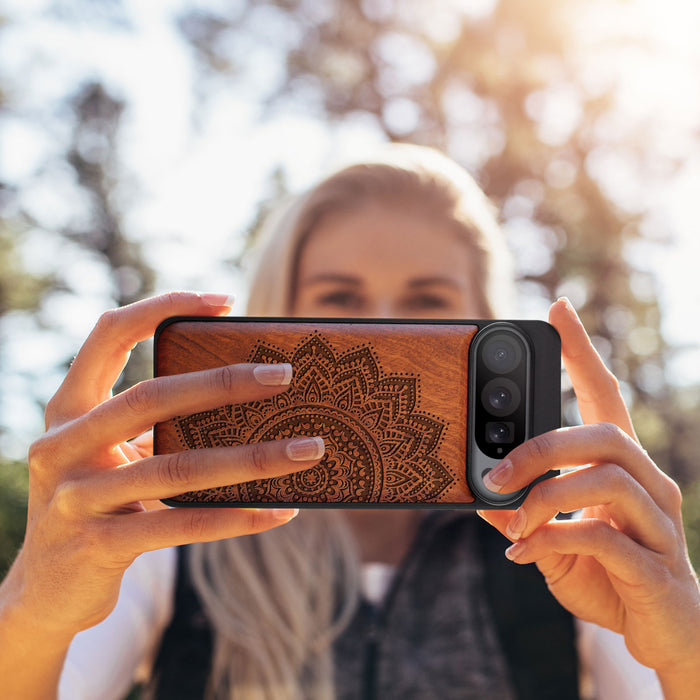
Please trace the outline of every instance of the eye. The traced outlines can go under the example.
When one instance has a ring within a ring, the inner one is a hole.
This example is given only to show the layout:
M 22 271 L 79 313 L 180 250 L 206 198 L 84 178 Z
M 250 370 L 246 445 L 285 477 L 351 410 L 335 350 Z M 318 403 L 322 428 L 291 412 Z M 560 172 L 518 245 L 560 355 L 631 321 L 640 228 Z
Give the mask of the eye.
M 423 293 L 423 294 L 414 295 L 405 300 L 404 305 L 407 310 L 425 311 L 450 308 L 451 304 L 450 300 L 440 295 Z
M 364 301 L 360 294 L 351 290 L 337 290 L 320 295 L 317 299 L 317 303 L 321 306 L 325 307 L 349 310 L 354 310 L 362 308 Z

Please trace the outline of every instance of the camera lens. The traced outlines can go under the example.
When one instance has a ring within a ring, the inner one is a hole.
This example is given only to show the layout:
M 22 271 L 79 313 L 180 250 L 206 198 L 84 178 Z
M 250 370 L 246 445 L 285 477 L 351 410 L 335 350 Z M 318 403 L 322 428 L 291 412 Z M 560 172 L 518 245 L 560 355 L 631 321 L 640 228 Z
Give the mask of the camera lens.
M 488 369 L 496 373 L 502 374 L 510 372 L 516 368 L 520 362 L 522 357 L 522 350 L 519 342 L 513 337 L 502 333 L 498 333 L 486 341 L 482 354 L 483 360 Z
M 514 424 L 511 422 L 488 422 L 486 425 L 486 438 L 487 442 L 492 443 L 503 444 L 512 443 L 514 439 Z
M 489 381 L 484 387 L 481 393 L 481 400 L 484 407 L 490 414 L 501 417 L 511 414 L 519 407 L 521 400 L 521 392 L 516 383 L 506 377 L 498 377 Z
M 489 402 L 492 407 L 497 410 L 502 410 L 510 405 L 512 397 L 510 392 L 505 387 L 498 387 L 489 394 Z

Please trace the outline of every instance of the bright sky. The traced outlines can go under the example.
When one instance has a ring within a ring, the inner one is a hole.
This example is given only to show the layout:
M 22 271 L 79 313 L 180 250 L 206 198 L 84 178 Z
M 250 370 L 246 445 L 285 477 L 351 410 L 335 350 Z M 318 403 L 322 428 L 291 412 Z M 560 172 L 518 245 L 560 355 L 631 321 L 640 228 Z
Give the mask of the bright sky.
M 15 116 L 0 122 L 0 177 L 19 183 L 33 175 L 65 135 L 51 106 L 88 76 L 98 76 L 129 99 L 122 133 L 124 161 L 137 186 L 123 194 L 133 203 L 127 223 L 130 234 L 145 242 L 150 259 L 168 261 L 159 278 L 160 289 L 193 288 L 244 293 L 244 286 L 221 260 L 237 251 L 235 233 L 249 222 L 258 203 L 265 195 L 266 175 L 282 163 L 292 188 L 303 188 L 334 165 L 369 152 L 383 137 L 361 118 L 330 129 L 299 109 L 263 123 L 256 102 L 262 87 L 279 79 L 278 68 L 267 54 L 250 55 L 256 62 L 256 82 L 216 94 L 197 130 L 192 129 L 194 75 L 191 58 L 169 19 L 182 8 L 216 3 L 175 0 L 124 0 L 136 31 L 115 32 L 107 26 L 71 26 L 39 17 L 46 0 L 25 0 L 1 11 L 13 18 L 12 26 L 0 34 L 0 70 L 4 84 L 14 83 Z M 591 89 L 607 80 L 620 79 L 618 121 L 608 124 L 610 141 L 633 125 L 653 118 L 662 125 L 652 146 L 662 154 L 683 156 L 685 163 L 678 173 L 660 172 L 653 183 L 642 182 L 622 163 L 600 158 L 601 177 L 621 201 L 651 203 L 653 212 L 649 225 L 659 238 L 672 238 L 670 247 L 647 243 L 629 251 L 637 267 L 650 270 L 659 281 L 664 313 L 663 329 L 670 342 L 693 345 L 697 350 L 670 368 L 671 378 L 700 380 L 700 333 L 698 329 L 700 240 L 696 210 L 700 183 L 700 92 L 697 88 L 700 71 L 700 4 L 683 0 L 637 0 L 612 11 L 613 3 L 591 0 L 579 21 L 582 34 L 595 48 L 587 56 L 586 69 Z M 98 263 L 83 258 L 70 279 L 84 297 L 79 306 L 69 295 L 56 296 L 44 311 L 45 317 L 61 317 L 64 328 L 49 342 L 28 340 L 32 326 L 23 318 L 11 319 L 5 330 L 4 363 L 11 368 L 9 390 L 14 397 L 22 396 L 24 384 L 21 376 L 47 360 L 47 352 L 63 357 L 83 339 L 100 311 L 112 305 L 110 293 Z M 26 191 L 24 203 L 48 229 L 73 217 L 80 208 L 67 172 L 50 171 L 45 181 Z M 27 265 L 39 271 L 54 269 L 58 259 L 68 277 L 76 268 L 76 252 L 51 241 L 40 229 L 31 236 Z M 551 95 L 542 109 L 544 131 L 555 140 L 576 122 L 576 103 L 565 93 Z M 610 56 L 604 37 L 621 29 L 647 37 L 655 50 L 645 53 L 633 48 Z M 475 16 L 489 12 L 494 0 L 451 0 Z M 44 376 L 41 383 L 48 399 L 61 377 Z M 11 409 L 4 407 L 2 419 L 6 424 L 22 413 L 14 401 Z M 542 315 L 544 308 L 536 303 L 527 314 Z M 40 128 L 26 117 L 42 115 Z

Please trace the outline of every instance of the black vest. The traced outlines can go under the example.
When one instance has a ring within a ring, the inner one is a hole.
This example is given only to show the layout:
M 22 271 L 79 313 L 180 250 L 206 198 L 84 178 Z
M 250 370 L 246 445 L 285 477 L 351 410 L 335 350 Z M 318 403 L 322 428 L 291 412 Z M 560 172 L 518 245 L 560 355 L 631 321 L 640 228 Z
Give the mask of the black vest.
M 519 700 L 579 700 L 573 619 L 551 595 L 535 565 L 515 565 L 502 554 L 510 542 L 474 514 L 456 511 L 436 511 L 427 516 L 412 550 L 404 562 L 384 605 L 378 609 L 362 603 L 353 620 L 334 646 L 338 700 L 360 700 L 454 698 L 515 698 Z M 186 561 L 187 547 L 180 548 L 173 618 L 165 632 L 155 665 L 151 690 L 153 698 L 190 700 L 203 697 L 211 663 L 213 643 L 211 628 L 191 582 Z M 488 630 L 494 629 L 496 653 L 480 647 L 487 647 Z M 478 676 L 482 666 L 484 674 L 492 676 L 489 686 Z M 478 627 L 476 639 L 465 627 Z M 482 690 L 476 690 L 476 680 L 482 680 Z

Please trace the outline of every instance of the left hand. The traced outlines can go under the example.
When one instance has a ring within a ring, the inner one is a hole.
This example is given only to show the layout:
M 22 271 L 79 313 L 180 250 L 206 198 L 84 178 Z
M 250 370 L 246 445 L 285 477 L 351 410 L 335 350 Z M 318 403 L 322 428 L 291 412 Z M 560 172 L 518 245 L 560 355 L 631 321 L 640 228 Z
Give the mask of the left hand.
M 506 493 L 516 491 L 551 469 L 579 468 L 535 484 L 518 511 L 483 511 L 479 514 L 517 544 L 508 548 L 508 557 L 517 563 L 535 563 L 544 576 L 550 591 L 573 615 L 623 634 L 630 653 L 641 663 L 656 669 L 660 677 L 700 676 L 700 588 L 688 556 L 681 517 L 681 494 L 677 485 L 656 466 L 638 442 L 617 381 L 593 347 L 572 306 L 561 299 L 550 308 L 550 321 L 561 335 L 563 360 L 575 391 L 584 425 L 556 430 L 534 438 L 514 449 L 489 475 L 494 481 L 488 487 Z M 568 521 L 553 521 L 555 514 L 581 509 L 581 518 Z

